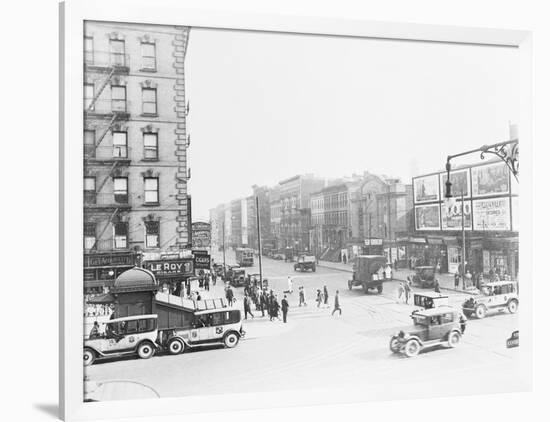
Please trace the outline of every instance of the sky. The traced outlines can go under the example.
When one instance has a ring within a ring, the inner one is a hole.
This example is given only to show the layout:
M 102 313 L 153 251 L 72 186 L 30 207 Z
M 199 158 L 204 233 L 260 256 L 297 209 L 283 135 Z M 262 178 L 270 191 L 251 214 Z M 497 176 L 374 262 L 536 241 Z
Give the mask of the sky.
M 366 171 L 400 178 L 411 184 L 411 177 L 443 169 L 447 155 L 509 139 L 509 124 L 519 120 L 519 54 L 516 48 L 259 32 L 191 28 L 186 59 L 186 86 L 190 109 L 188 127 L 192 142 L 187 156 L 192 175 L 188 188 L 192 198 L 193 220 L 209 220 L 209 210 L 219 204 L 251 195 L 253 184 L 270 186 L 297 174 L 312 173 L 325 178 L 348 176 Z M 479 155 L 455 163 L 479 162 Z

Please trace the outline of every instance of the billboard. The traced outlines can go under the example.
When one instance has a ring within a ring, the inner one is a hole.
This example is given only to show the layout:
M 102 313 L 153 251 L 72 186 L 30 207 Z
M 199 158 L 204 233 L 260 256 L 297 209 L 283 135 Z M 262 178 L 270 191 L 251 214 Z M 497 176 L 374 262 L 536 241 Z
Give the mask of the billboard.
M 488 230 L 497 231 L 511 230 L 510 207 L 510 201 L 509 197 L 503 197 L 499 198 L 483 199 L 473 201 L 473 214 L 474 230 L 484 231 Z
M 461 170 L 450 171 L 450 181 L 452 184 L 451 189 L 451 193 L 453 197 L 460 197 L 463 191 L 465 197 L 470 197 L 470 174 L 469 169 L 461 169 Z M 441 197 L 443 201 L 445 199 L 446 189 L 447 173 L 441 173 L 440 175 Z
M 447 204 L 443 201 L 441 208 L 442 230 L 462 230 L 462 201 L 452 201 L 451 203 Z M 472 216 L 471 201 L 464 201 L 464 228 L 471 231 L 472 225 Z
M 193 259 L 185 259 L 166 260 L 160 260 L 144 261 L 142 267 L 152 272 L 156 277 L 171 276 L 186 276 L 193 274 L 194 270 L 193 265 Z
M 439 199 L 439 179 L 437 174 L 421 177 L 414 179 L 414 202 L 417 203 L 436 201 L 440 200 Z
M 440 204 L 434 204 L 430 205 L 419 206 L 415 207 L 415 224 L 416 230 L 440 230 Z
M 211 226 L 209 223 L 201 222 L 193 222 L 192 225 L 192 248 L 199 248 L 203 247 L 205 248 L 210 246 L 211 238 Z
M 495 163 L 493 164 L 474 167 L 471 169 L 472 173 L 472 196 L 483 196 L 505 194 L 509 193 L 509 170 L 505 163 Z

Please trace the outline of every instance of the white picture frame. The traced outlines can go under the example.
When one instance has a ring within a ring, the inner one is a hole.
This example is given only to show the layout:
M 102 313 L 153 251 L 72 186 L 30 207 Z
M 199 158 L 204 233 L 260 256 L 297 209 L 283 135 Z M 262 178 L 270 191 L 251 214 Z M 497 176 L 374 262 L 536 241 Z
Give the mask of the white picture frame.
M 82 307 L 82 231 L 83 223 L 81 207 L 82 187 L 82 143 L 70 141 L 81 138 L 83 132 L 82 109 L 82 51 L 83 25 L 85 20 L 119 21 L 179 25 L 200 27 L 300 33 L 352 37 L 362 37 L 443 43 L 483 44 L 497 46 L 512 46 L 519 49 L 521 93 L 519 125 L 522 129 L 522 168 L 532 168 L 531 90 L 531 35 L 526 31 L 460 27 L 320 18 L 309 16 L 283 16 L 272 14 L 250 14 L 239 12 L 215 12 L 187 8 L 178 2 L 169 0 L 145 1 L 94 1 L 73 0 L 61 4 L 61 112 L 63 118 L 60 129 L 60 363 L 60 416 L 65 420 L 82 420 L 196 413 L 203 411 L 226 411 L 248 408 L 245 402 L 254 403 L 254 407 L 283 407 L 330 403 L 361 402 L 365 400 L 365 391 L 313 391 L 306 394 L 290 390 L 277 394 L 277 400 L 273 400 L 274 394 L 244 394 L 233 393 L 218 397 L 214 403 L 208 395 L 149 401 L 83 403 L 82 359 L 82 332 L 83 328 Z M 526 283 L 521 293 L 525 297 L 522 307 L 523 317 L 520 321 L 522 340 L 520 369 L 526 391 L 532 386 L 531 349 L 532 338 L 531 315 L 531 285 Z M 532 245 L 523 239 L 532 239 L 532 222 L 525 211 L 521 217 L 521 248 L 520 259 L 523 279 L 530 279 L 532 272 Z M 522 175 L 522 209 L 528 208 L 532 201 L 532 173 L 526 170 Z M 393 399 L 408 398 L 437 397 L 437 391 L 427 395 L 394 384 Z M 368 397 L 375 399 L 385 397 L 374 389 Z

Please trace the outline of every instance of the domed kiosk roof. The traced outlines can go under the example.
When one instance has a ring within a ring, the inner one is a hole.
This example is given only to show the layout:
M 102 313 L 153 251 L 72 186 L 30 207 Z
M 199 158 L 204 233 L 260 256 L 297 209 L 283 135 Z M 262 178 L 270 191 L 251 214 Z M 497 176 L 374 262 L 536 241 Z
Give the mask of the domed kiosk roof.
M 114 282 L 113 292 L 126 292 L 133 291 L 131 292 L 144 291 L 154 291 L 158 290 L 158 283 L 153 273 L 145 269 L 137 267 L 134 267 L 120 274 Z

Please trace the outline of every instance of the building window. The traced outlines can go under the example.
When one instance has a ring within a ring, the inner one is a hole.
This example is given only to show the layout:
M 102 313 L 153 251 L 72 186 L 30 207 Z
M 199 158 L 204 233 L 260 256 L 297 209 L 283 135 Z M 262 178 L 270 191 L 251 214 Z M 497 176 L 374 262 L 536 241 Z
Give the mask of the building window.
M 92 110 L 95 108 L 91 107 L 90 109 L 90 107 L 94 98 L 94 86 L 95 85 L 86 83 L 85 85 L 84 83 L 84 106 L 85 110 L 89 110 L 88 109 Z
M 125 59 L 125 44 L 124 40 L 110 40 L 110 42 L 111 64 L 115 66 L 126 66 Z
M 156 88 L 142 88 L 142 108 L 143 114 L 157 114 L 157 93 Z
M 95 130 L 84 130 L 84 152 L 85 156 L 91 157 L 95 156 Z
M 159 248 L 160 246 L 159 240 L 160 224 L 158 221 L 145 221 L 146 238 L 145 240 L 147 248 Z
M 114 223 L 114 247 L 117 249 L 123 249 L 127 248 L 128 240 L 128 224 L 124 222 Z
M 143 133 L 144 151 L 144 158 L 150 160 L 154 160 L 158 159 L 158 133 Z
M 126 112 L 126 86 L 111 86 L 111 103 L 112 111 L 117 112 Z
M 156 70 L 156 48 L 155 43 L 147 42 L 141 42 L 142 61 L 142 69 L 151 70 Z
M 95 177 L 84 177 L 84 203 L 87 204 L 95 204 L 96 202 L 96 181 Z
M 93 249 L 96 243 L 96 224 L 94 223 L 84 223 L 84 249 L 89 250 Z
M 113 177 L 114 189 L 114 198 L 116 203 L 124 204 L 128 204 L 128 179 L 125 177 Z
M 158 178 L 144 178 L 145 196 L 145 203 L 152 204 L 157 204 L 159 201 L 158 182 Z
M 93 37 L 89 36 L 85 36 L 84 39 L 84 60 L 86 64 L 93 64 L 94 62 L 94 48 Z
M 128 158 L 127 151 L 127 132 L 118 131 L 113 133 L 113 158 Z

